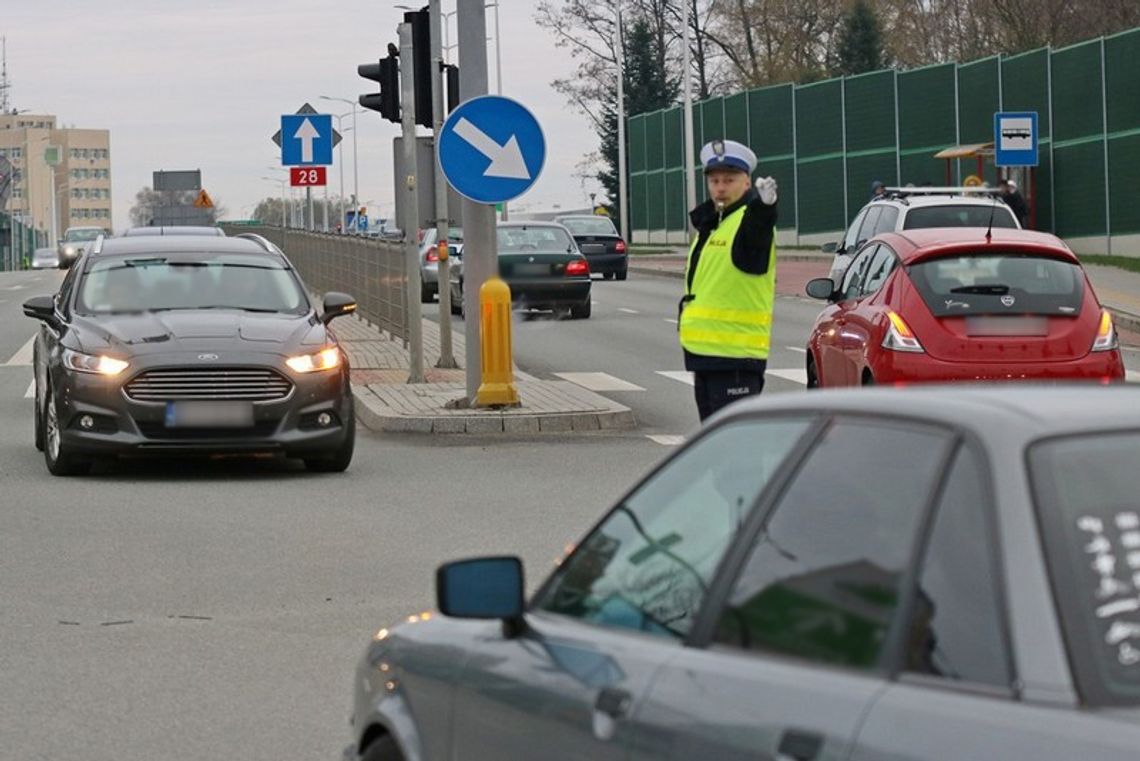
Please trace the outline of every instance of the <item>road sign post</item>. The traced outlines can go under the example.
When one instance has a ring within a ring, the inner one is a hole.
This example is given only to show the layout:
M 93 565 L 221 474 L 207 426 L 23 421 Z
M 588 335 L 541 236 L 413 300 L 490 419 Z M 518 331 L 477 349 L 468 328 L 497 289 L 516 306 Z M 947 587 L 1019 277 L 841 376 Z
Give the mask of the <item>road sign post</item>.
M 401 116 L 403 135 L 404 165 L 408 172 L 399 191 L 405 194 L 405 217 L 403 221 L 407 282 L 406 296 L 408 323 L 410 366 L 408 383 L 424 383 L 424 374 L 421 296 L 421 275 L 419 265 L 419 243 L 417 234 L 419 225 L 418 195 L 414 170 L 416 138 L 415 101 L 412 32 L 411 24 L 406 22 L 399 25 L 399 33 L 402 98 Z
M 437 285 L 439 308 L 440 336 L 440 356 L 436 364 L 438 368 L 454 368 L 458 366 L 453 355 L 450 282 L 450 267 L 449 246 L 450 224 L 447 187 L 438 161 L 433 161 L 435 213 L 438 253 L 438 270 Z M 432 108 L 434 143 L 438 146 L 444 118 L 443 93 L 442 27 L 441 0 L 430 0 L 430 35 L 432 68 Z

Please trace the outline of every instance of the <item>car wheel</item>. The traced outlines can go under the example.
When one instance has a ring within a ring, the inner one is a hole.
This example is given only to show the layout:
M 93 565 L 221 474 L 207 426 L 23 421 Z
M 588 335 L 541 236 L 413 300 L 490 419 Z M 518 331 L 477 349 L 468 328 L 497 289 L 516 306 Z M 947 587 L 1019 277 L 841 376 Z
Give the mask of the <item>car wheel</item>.
M 361 761 L 404 761 L 404 758 L 393 738 L 387 735 L 377 739 L 368 745 L 361 757 Z
M 430 303 L 434 300 L 435 292 L 435 288 L 430 283 L 421 283 L 421 303 Z
M 616 280 L 623 281 L 627 280 L 628 271 L 624 269 L 616 273 Z
M 865 369 L 863 373 L 862 380 L 862 386 L 872 386 L 876 385 L 876 383 L 873 375 L 869 369 Z
M 347 421 L 345 439 L 339 448 L 331 455 L 320 457 L 305 458 L 304 462 L 306 469 L 312 472 L 331 473 L 337 473 L 345 471 L 348 467 L 353 457 L 355 438 L 355 415 L 351 414 Z
M 807 377 L 806 388 L 809 390 L 821 388 L 815 363 L 814 356 L 809 352 L 806 362 L 806 373 Z
M 570 307 L 570 317 L 573 319 L 586 319 L 590 317 L 592 309 L 592 301 L 588 296 L 587 299 L 581 304 Z
M 59 476 L 81 475 L 90 471 L 91 462 L 75 456 L 62 441 L 59 419 L 53 390 L 49 385 L 45 391 L 45 396 L 42 425 L 44 440 L 44 455 L 47 468 L 52 475 Z

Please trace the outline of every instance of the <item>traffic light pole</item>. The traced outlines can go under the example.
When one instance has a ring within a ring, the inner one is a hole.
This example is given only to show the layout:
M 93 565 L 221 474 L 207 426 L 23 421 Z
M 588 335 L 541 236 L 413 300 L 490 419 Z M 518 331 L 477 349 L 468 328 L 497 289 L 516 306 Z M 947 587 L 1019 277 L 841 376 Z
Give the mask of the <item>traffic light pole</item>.
M 466 344 L 466 389 L 469 402 L 474 404 L 481 381 L 480 288 L 497 271 L 495 206 L 475 202 L 465 198 L 462 203 L 462 218 L 464 222 L 464 304 L 467 317 L 465 326 Z M 457 0 L 457 25 L 458 31 L 461 103 L 488 93 L 486 35 L 485 0 Z
M 440 355 L 436 368 L 458 368 L 453 354 L 450 282 L 449 217 L 447 184 L 438 161 L 433 161 L 434 175 L 435 210 L 439 258 L 438 265 L 438 289 L 440 336 Z M 444 119 L 441 14 L 441 0 L 430 0 L 430 26 L 432 69 L 432 105 L 434 144 L 438 145 Z
M 406 194 L 404 203 L 405 217 L 403 223 L 407 282 L 406 295 L 410 364 L 408 383 L 425 383 L 423 353 L 423 334 L 421 300 L 421 276 L 419 266 L 419 247 L 417 231 L 419 223 L 418 194 L 415 175 L 416 155 L 415 98 L 412 32 L 411 25 L 405 22 L 398 25 L 402 99 L 401 118 L 403 133 L 402 146 L 404 154 L 403 166 L 407 172 L 400 191 Z

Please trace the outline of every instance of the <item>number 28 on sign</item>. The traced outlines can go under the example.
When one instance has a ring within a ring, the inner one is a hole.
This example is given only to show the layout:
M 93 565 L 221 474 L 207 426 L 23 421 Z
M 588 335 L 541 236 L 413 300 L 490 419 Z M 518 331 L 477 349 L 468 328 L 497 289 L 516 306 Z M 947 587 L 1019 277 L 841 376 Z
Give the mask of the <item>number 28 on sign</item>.
M 321 166 L 313 167 L 296 166 L 290 168 L 290 182 L 292 187 L 309 187 L 316 186 L 318 187 L 326 185 L 326 167 Z

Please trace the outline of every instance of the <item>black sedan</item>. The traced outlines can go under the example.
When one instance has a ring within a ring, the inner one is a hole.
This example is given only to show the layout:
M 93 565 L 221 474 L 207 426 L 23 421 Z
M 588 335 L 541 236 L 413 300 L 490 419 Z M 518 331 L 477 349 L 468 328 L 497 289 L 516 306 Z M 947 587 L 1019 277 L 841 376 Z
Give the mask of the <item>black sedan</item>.
M 499 274 L 511 289 L 513 307 L 524 310 L 551 310 L 578 319 L 588 318 L 592 312 L 590 266 L 564 226 L 546 222 L 500 223 L 497 228 L 497 243 Z M 451 309 L 454 314 L 465 314 L 463 295 L 463 264 L 460 256 L 457 265 L 451 268 Z
M 607 279 L 626 280 L 628 271 L 628 253 L 626 244 L 609 217 L 597 215 L 568 215 L 559 217 L 555 221 L 565 226 L 571 233 L 580 250 L 587 259 L 592 272 L 601 274 Z
M 303 459 L 310 471 L 342 471 L 350 464 L 354 446 L 354 417 L 348 362 L 328 321 L 356 309 L 353 299 L 343 294 L 326 294 L 323 311 L 317 314 L 299 278 L 281 252 L 265 242 L 239 238 L 188 236 L 143 237 L 101 240 L 77 261 L 54 296 L 35 297 L 24 304 L 24 313 L 43 323 L 34 346 L 36 448 L 43 449 L 48 470 L 57 476 L 87 472 L 94 459 L 124 455 L 163 454 L 278 453 Z

